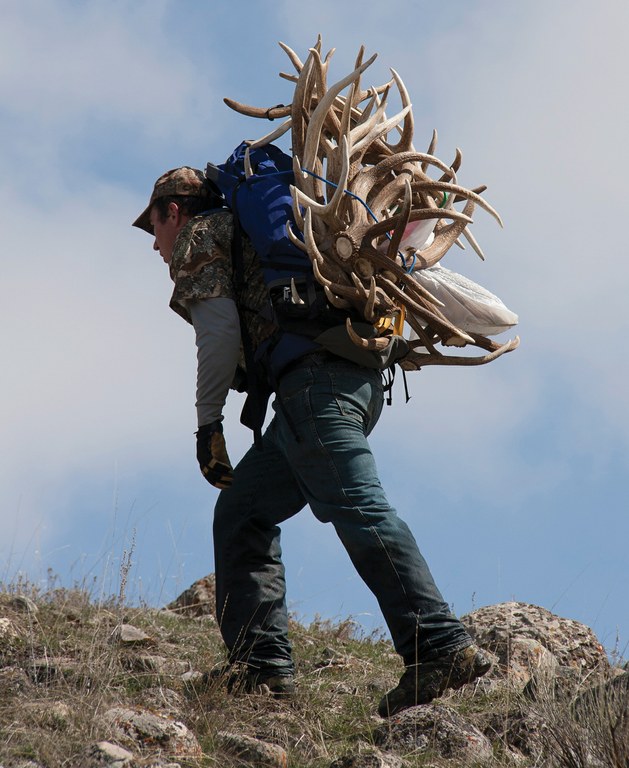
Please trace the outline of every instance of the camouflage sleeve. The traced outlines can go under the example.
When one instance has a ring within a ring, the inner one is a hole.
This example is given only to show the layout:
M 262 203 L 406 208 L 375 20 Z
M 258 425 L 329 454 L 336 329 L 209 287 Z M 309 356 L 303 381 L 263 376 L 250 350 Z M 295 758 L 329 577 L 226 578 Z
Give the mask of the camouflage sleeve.
M 170 274 L 175 286 L 170 302 L 170 307 L 188 322 L 193 323 L 187 305 L 187 301 L 214 298 L 223 298 L 234 299 L 233 278 L 231 260 L 231 234 L 232 224 L 231 215 L 226 212 L 219 212 L 214 214 L 194 217 L 186 224 L 177 237 L 170 266 Z

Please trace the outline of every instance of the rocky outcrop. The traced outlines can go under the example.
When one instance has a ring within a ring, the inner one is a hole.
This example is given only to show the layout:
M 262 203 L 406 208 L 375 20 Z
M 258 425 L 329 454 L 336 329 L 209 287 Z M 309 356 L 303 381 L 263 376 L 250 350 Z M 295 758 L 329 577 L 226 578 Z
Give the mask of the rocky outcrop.
M 166 606 L 166 609 L 191 618 L 197 618 L 204 617 L 215 618 L 215 598 L 216 592 L 214 574 L 200 578 L 196 581 L 173 601 Z
M 519 602 L 509 602 L 481 608 L 463 617 L 462 621 L 478 645 L 496 656 L 498 663 L 492 679 L 507 679 L 516 688 L 523 690 L 535 673 L 538 677 L 551 676 L 561 669 L 573 671 L 572 677 L 577 681 L 609 673 L 610 666 L 604 649 L 590 628 L 576 621 L 560 617 L 541 607 Z

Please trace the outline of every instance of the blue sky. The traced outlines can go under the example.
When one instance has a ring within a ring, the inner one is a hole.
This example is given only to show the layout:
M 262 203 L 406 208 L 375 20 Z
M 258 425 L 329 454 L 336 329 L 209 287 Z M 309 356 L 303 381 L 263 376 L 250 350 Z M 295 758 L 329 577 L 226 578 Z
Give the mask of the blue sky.
M 443 264 L 484 284 L 520 315 L 521 349 L 488 366 L 474 369 L 427 369 L 409 376 L 412 399 L 407 405 L 400 385 L 371 442 L 392 504 L 411 526 L 446 598 L 458 613 L 507 599 L 534 603 L 592 626 L 605 646 L 629 656 L 629 600 L 627 586 L 629 415 L 626 302 L 629 262 L 622 229 L 628 168 L 625 30 L 629 24 L 629 7 L 623 2 L 453 2 L 442 4 L 393 0 L 384 6 L 354 2 L 305 4 L 238 0 L 223 4 L 188 0 L 22 1 L 4 4 L 0 40 L 0 210 L 3 242 L 2 263 L 0 414 L 0 579 L 45 581 L 49 567 L 65 583 L 96 580 L 99 592 L 118 592 L 123 554 L 133 548 L 128 596 L 159 605 L 212 569 L 211 514 L 216 494 L 199 475 L 194 456 L 195 347 L 191 329 L 168 309 L 170 279 L 148 236 L 129 226 L 145 205 L 155 178 L 168 168 L 223 160 L 241 139 L 261 136 L 269 126 L 231 113 L 221 102 L 224 95 L 264 107 L 291 99 L 290 85 L 276 75 L 291 68 L 277 41 L 288 42 L 303 58 L 320 31 L 326 48 L 336 47 L 330 77 L 347 74 L 362 43 L 380 56 L 366 76 L 371 85 L 384 82 L 394 66 L 410 90 L 416 122 L 415 145 L 426 148 L 433 128 L 439 129 L 438 155 L 449 161 L 457 145 L 463 149 L 462 183 L 488 185 L 487 197 L 505 219 L 503 231 L 481 211 L 473 226 L 488 259 L 482 264 L 469 249 L 448 255 Z M 300 616 L 353 617 L 371 629 L 382 624 L 375 602 L 353 571 L 333 532 L 305 511 L 285 526 L 283 540 L 291 608 Z M 240 396 L 231 396 L 226 415 L 226 435 L 233 460 L 247 449 L 250 435 L 238 424 Z

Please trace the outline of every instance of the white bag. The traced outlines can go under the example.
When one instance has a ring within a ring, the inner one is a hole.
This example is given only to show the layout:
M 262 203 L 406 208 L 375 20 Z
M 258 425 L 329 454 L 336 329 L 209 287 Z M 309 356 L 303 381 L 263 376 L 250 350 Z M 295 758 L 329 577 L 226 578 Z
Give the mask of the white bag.
M 506 307 L 499 298 L 475 282 L 453 271 L 446 269 L 438 264 L 431 267 L 413 271 L 411 276 L 445 306 L 438 308 L 448 320 L 461 330 L 486 336 L 494 336 L 518 324 L 518 316 Z

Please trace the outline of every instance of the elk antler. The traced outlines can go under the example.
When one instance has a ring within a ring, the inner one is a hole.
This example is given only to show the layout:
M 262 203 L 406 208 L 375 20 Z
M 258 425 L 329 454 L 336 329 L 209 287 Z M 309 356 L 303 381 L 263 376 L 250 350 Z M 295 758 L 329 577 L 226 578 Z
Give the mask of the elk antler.
M 315 275 L 333 306 L 358 310 L 367 322 L 386 327 L 404 308 L 408 325 L 414 330 L 427 353 L 416 352 L 413 342 L 401 365 L 409 370 L 430 364 L 473 365 L 483 364 L 517 347 L 519 339 L 500 345 L 485 337 L 468 333 L 452 324 L 441 311 L 443 305 L 413 278 L 412 271 L 433 266 L 464 237 L 481 258 L 485 256 L 469 229 L 476 205 L 502 223 L 499 214 L 480 196 L 485 187 L 467 189 L 456 180 L 462 157 L 459 149 L 449 166 L 435 156 L 438 134 L 434 131 L 427 153 L 417 152 L 413 145 L 414 120 L 409 94 L 399 74 L 392 69 L 392 81 L 376 88 L 361 89 L 361 77 L 376 59 L 376 54 L 363 62 L 364 48 L 359 51 L 353 71 L 329 87 L 326 80 L 333 49 L 323 59 L 321 36 L 304 61 L 284 43 L 280 43 L 297 75 L 280 74 L 295 84 L 291 104 L 262 108 L 250 107 L 225 98 L 227 105 L 243 114 L 266 119 L 288 118 L 278 129 L 254 143 L 261 146 L 291 129 L 295 184 L 291 187 L 296 224 L 303 231 L 303 241 L 289 230 L 292 241 L 309 254 Z M 447 356 L 436 350 L 435 343 L 446 345 L 474 345 L 489 352 L 481 357 Z M 348 334 L 356 345 L 379 350 L 391 342 L 388 335 L 364 340 L 348 324 Z M 403 108 L 395 115 L 387 118 L 386 110 L 392 86 L 396 88 Z M 420 231 L 427 234 L 425 242 L 410 242 L 407 232 L 422 221 Z M 399 135 L 395 143 L 387 138 L 394 132 Z M 428 175 L 437 170 L 439 178 Z M 461 201 L 462 211 L 454 207 Z

